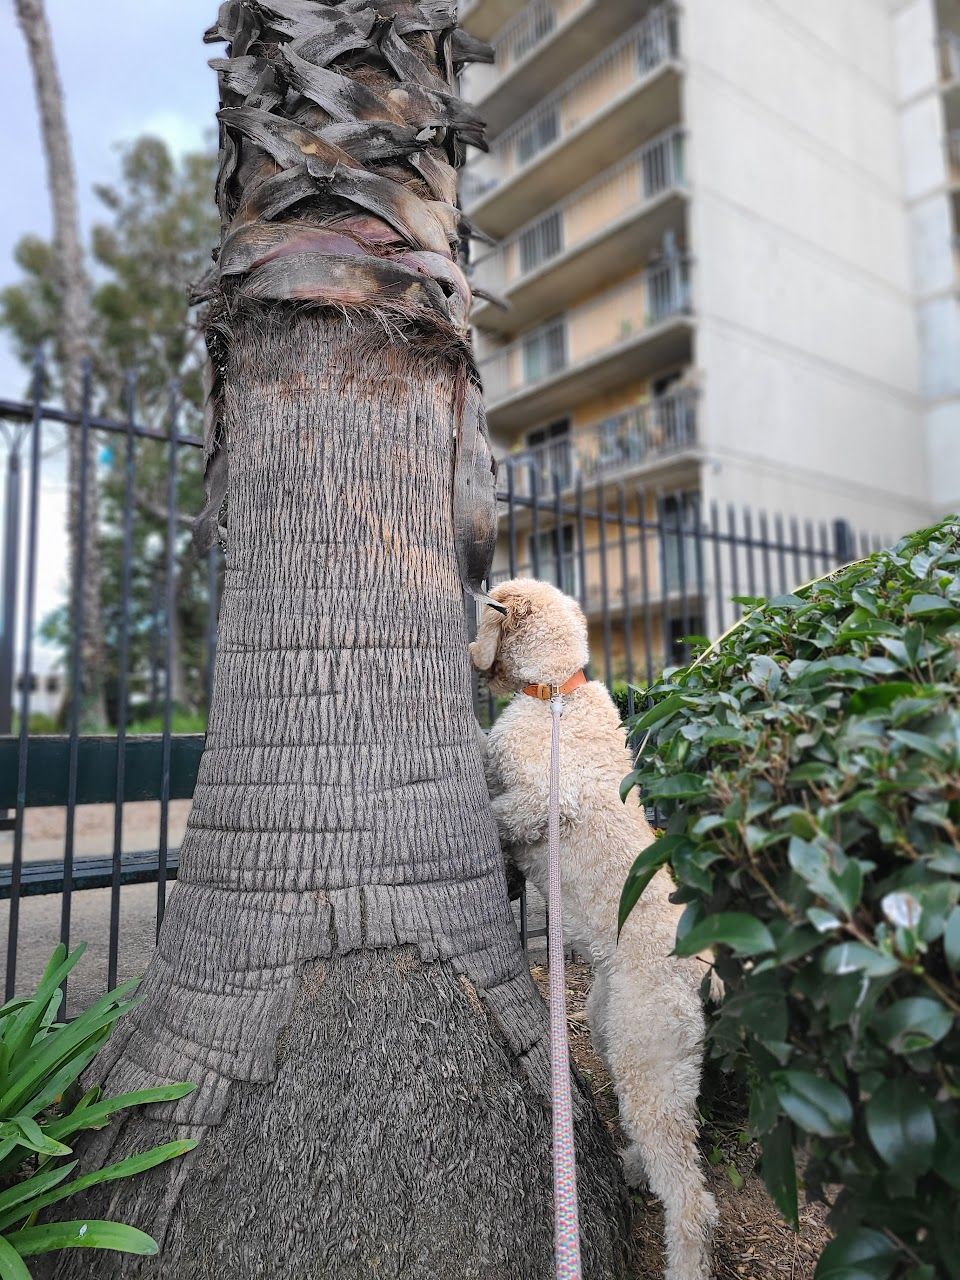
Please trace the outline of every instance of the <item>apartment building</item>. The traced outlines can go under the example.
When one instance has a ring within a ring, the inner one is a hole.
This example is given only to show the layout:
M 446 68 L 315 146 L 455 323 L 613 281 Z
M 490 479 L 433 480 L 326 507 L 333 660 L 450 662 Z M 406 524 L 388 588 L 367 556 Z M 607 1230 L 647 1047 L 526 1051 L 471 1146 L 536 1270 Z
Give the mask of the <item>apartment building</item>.
M 960 206 L 960 140 L 950 150 L 949 125 L 960 122 L 960 20 L 956 0 L 659 0 L 463 0 L 461 21 L 495 47 L 495 64 L 470 68 L 462 90 L 487 118 L 490 150 L 469 160 L 461 198 L 471 220 L 496 243 L 473 246 L 474 284 L 509 304 L 480 300 L 474 311 L 475 345 L 484 380 L 491 431 L 515 494 L 587 491 L 592 511 L 672 514 L 678 521 L 747 506 L 792 520 L 848 524 L 889 538 L 926 522 L 936 509 L 960 505 L 960 423 L 956 393 L 960 370 L 953 224 Z M 549 577 L 558 560 L 588 604 L 607 585 L 602 520 L 568 521 L 561 501 L 557 526 L 542 519 L 519 537 L 512 559 Z M 639 540 L 624 562 L 623 578 L 650 580 L 666 611 L 676 591 L 677 546 L 646 563 Z M 709 565 L 699 565 L 704 602 L 693 621 L 711 630 Z M 949 277 L 923 278 L 936 238 L 938 263 L 949 257 Z M 924 173 L 910 155 L 924 128 Z
M 960 5 L 956 0 L 898 0 L 893 4 L 897 78 L 908 229 L 917 297 L 920 340 L 921 386 L 928 451 L 930 494 L 936 510 L 960 510 L 960 302 L 957 288 L 960 277 Z

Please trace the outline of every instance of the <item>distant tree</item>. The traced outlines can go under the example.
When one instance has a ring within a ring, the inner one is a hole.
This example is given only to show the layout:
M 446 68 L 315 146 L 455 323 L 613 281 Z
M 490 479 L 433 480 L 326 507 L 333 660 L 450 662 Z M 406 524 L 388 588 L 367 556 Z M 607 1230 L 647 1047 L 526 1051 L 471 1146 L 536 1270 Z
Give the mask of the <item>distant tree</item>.
M 194 434 L 202 432 L 204 345 L 191 316 L 187 287 L 204 273 L 219 234 L 219 221 L 210 195 L 216 164 L 215 153 L 196 152 L 175 160 L 162 140 L 146 136 L 123 148 L 118 184 L 96 188 L 108 217 L 93 227 L 91 244 L 97 282 L 92 292 L 88 347 L 93 366 L 98 410 L 115 417 L 126 413 L 126 378 L 131 371 L 137 379 L 137 420 L 160 430 L 168 426 L 170 381 L 175 377 L 180 383 L 180 430 Z M 162 599 L 165 570 L 167 446 L 139 440 L 137 447 L 132 591 L 130 603 L 130 670 L 144 681 L 156 629 L 157 601 Z M 173 688 L 174 702 L 191 709 L 202 700 L 205 670 L 203 643 L 206 614 L 205 569 L 189 533 L 190 518 L 202 505 L 202 458 L 183 448 L 179 472 L 181 521 L 178 539 Z M 101 619 L 107 710 L 112 716 L 117 675 L 117 645 L 121 615 L 122 523 L 125 474 L 124 440 L 100 440 L 103 478 L 100 508 L 102 571 Z M 28 364 L 36 345 L 57 333 L 60 304 L 53 246 L 29 235 L 16 248 L 23 279 L 0 292 L 0 326 L 9 330 L 20 358 Z M 61 611 L 47 622 L 47 635 L 65 646 L 69 643 L 69 612 Z
M 42 0 L 15 0 L 16 13 L 25 38 L 33 75 L 52 206 L 54 239 L 46 258 L 46 279 L 56 304 L 56 325 L 51 331 L 56 343 L 61 392 L 66 408 L 76 411 L 81 403 L 83 359 L 87 356 L 90 317 L 89 284 L 85 269 L 74 164 L 67 125 L 64 98 L 50 27 Z M 83 657 L 81 687 L 73 693 L 80 698 L 81 725 L 89 729 L 104 720 L 102 647 L 100 641 L 100 555 L 97 534 L 98 495 L 93 443 L 89 449 L 85 528 L 80 528 L 82 441 L 79 431 L 70 431 L 68 530 L 71 560 L 75 563 L 82 545 L 84 557 L 83 589 L 84 628 L 78 639 Z

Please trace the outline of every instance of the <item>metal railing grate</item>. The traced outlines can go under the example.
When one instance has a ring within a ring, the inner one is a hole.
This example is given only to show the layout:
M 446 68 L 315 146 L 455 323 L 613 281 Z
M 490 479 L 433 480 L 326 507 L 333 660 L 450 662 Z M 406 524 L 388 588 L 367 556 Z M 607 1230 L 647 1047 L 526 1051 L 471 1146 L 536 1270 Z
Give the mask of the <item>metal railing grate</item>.
M 467 209 L 532 162 L 539 154 L 588 123 L 665 63 L 679 56 L 679 16 L 675 3 L 660 4 L 627 33 L 494 140 L 488 153 L 471 161 L 464 170 L 460 192 Z

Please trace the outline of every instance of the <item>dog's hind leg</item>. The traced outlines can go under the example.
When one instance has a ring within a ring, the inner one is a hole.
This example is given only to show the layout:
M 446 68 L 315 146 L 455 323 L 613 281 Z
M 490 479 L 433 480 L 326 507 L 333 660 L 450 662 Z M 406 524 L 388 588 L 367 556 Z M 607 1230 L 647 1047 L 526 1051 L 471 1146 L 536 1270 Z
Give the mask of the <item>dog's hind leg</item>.
M 658 1123 L 646 1132 L 636 1125 L 623 1125 L 630 1133 L 631 1142 L 623 1153 L 625 1179 L 631 1184 L 644 1180 L 663 1205 L 665 1226 L 664 1234 L 667 1259 L 666 1280 L 706 1280 L 711 1274 L 711 1242 L 717 1215 L 716 1203 L 705 1182 L 695 1141 L 695 1124 L 692 1117 L 684 1115 L 662 1116 Z
M 607 1022 L 610 1029 L 609 1050 L 613 1078 L 619 1101 L 621 1126 L 629 1141 L 624 1156 L 625 1178 L 633 1184 L 644 1179 L 665 1210 L 666 1280 L 707 1280 L 711 1273 L 711 1241 L 717 1214 L 715 1201 L 707 1186 L 697 1147 L 697 1097 L 700 1085 L 702 1014 L 695 993 L 671 993 L 653 982 L 641 995 L 635 987 L 623 989 L 615 976 Z

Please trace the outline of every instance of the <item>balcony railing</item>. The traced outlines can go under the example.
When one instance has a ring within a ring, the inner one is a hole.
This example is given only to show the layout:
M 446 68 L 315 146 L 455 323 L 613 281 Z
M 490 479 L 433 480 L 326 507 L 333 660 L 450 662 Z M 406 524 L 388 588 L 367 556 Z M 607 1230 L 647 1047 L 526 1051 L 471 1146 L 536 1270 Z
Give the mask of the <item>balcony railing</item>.
M 948 179 L 953 183 L 960 181 L 960 129 L 949 132 L 946 139 L 946 152 L 948 175 Z
M 493 43 L 497 76 L 502 76 L 524 59 L 538 46 L 550 37 L 558 26 L 579 10 L 586 7 L 593 0 L 533 0 L 504 28 Z
M 674 256 L 663 259 L 627 281 L 526 334 L 479 362 L 489 407 L 558 374 L 618 350 L 636 340 L 643 332 L 690 310 L 689 262 L 685 257 Z
M 679 25 L 677 8 L 672 2 L 657 7 L 619 40 L 493 141 L 489 153 L 472 161 L 465 171 L 462 186 L 463 202 L 468 208 L 530 164 L 538 155 L 597 117 L 665 62 L 679 55 Z
M 960 34 L 952 31 L 944 31 L 939 38 L 939 57 L 941 81 L 946 84 L 954 84 L 960 81 Z
M 675 127 L 654 139 L 615 167 L 583 187 L 505 240 L 475 263 L 477 279 L 496 293 L 511 289 L 546 263 L 586 242 L 605 228 L 642 209 L 664 193 L 684 186 L 684 130 Z
M 652 399 L 644 404 L 608 418 L 571 436 L 551 440 L 504 459 L 512 470 L 514 493 L 528 498 L 536 495 L 548 502 L 558 482 L 562 491 L 572 488 L 580 481 L 590 484 L 617 478 L 647 464 L 689 449 L 695 445 L 697 436 L 697 392 L 692 388 L 683 388 Z

